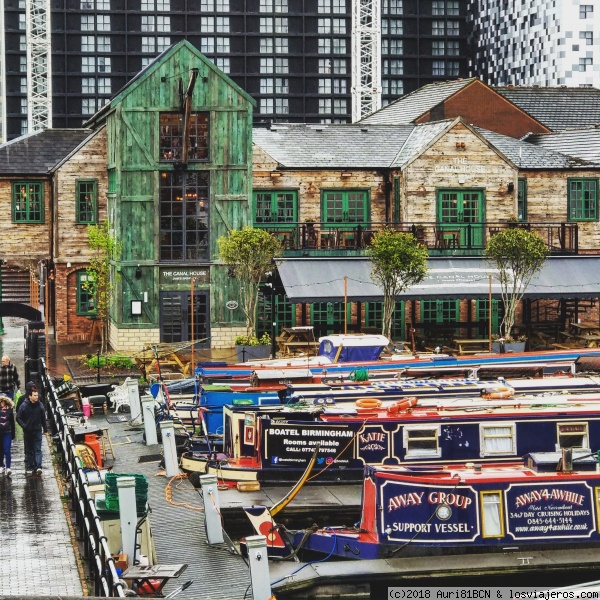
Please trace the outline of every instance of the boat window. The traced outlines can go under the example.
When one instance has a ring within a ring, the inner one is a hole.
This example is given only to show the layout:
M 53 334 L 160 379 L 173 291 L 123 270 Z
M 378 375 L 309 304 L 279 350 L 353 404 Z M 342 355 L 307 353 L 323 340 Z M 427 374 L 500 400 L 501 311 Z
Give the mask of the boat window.
M 406 453 L 406 458 L 416 458 L 426 456 L 434 456 L 439 457 L 441 453 L 439 445 L 439 426 L 434 426 L 424 427 L 422 426 L 416 427 L 406 426 L 403 432 L 404 446 Z
M 595 487 L 594 489 L 595 505 L 596 511 L 596 515 L 600 515 L 600 487 Z M 599 532 L 600 530 L 600 519 L 598 519 L 598 524 L 597 526 Z
M 589 448 L 588 425 L 587 423 L 582 422 L 580 423 L 558 423 L 558 444 L 559 448 Z
M 482 516 L 482 533 L 483 537 L 504 537 L 504 530 L 502 498 L 502 493 L 499 491 L 486 491 L 481 493 L 481 502 L 483 507 Z
M 486 456 L 504 454 L 516 454 L 516 442 L 515 423 L 510 424 L 484 424 L 480 425 L 481 444 L 481 457 Z

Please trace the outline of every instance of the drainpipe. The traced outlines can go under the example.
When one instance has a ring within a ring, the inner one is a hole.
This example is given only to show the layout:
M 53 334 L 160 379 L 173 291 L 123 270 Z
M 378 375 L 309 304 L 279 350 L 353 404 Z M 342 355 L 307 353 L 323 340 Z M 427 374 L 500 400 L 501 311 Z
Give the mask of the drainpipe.
M 382 174 L 384 186 L 385 206 L 385 219 L 386 223 L 390 223 L 391 207 L 392 183 L 390 180 L 390 170 L 383 170 Z

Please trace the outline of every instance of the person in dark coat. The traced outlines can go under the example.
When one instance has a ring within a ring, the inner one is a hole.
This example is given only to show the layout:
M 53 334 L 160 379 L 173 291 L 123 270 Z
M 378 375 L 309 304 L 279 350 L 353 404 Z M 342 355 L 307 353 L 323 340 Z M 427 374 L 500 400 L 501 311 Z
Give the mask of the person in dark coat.
M 8 396 L 0 395 L 0 474 L 6 474 L 9 478 L 11 475 L 11 446 L 12 442 L 15 438 L 16 430 L 14 410 L 13 409 L 14 403 Z
M 42 434 L 47 432 L 47 423 L 45 411 L 43 404 L 39 401 L 39 393 L 36 387 L 34 386 L 30 388 L 29 393 L 25 400 L 20 403 L 17 413 L 17 423 L 23 428 L 26 471 L 29 474 L 34 472 L 40 476 L 42 472 Z

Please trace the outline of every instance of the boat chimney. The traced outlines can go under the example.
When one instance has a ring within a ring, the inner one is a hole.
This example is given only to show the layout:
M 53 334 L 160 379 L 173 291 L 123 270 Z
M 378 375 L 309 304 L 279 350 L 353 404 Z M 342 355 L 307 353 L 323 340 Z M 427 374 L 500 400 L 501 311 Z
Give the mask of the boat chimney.
M 573 463 L 572 448 L 562 448 L 562 456 L 557 468 L 557 471 L 567 473 L 573 472 Z

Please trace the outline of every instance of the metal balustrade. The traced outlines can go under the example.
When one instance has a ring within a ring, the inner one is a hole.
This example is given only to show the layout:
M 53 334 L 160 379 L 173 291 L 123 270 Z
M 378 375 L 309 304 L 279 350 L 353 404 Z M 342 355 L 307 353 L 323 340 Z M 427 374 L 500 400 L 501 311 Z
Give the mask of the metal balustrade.
M 81 546 L 87 574 L 94 588 L 94 595 L 105 597 L 126 597 L 124 584 L 117 575 L 115 564 L 108 547 L 106 536 L 95 508 L 95 504 L 90 492 L 87 478 L 82 465 L 75 452 L 75 444 L 70 433 L 65 413 L 59 401 L 52 381 L 48 375 L 44 360 L 39 358 L 39 370 L 41 378 L 42 392 L 47 408 L 48 422 L 55 444 L 55 455 L 59 468 L 68 482 L 71 502 L 71 511 L 74 516 L 77 539 Z
M 316 222 L 263 223 L 255 225 L 271 232 L 281 240 L 286 255 L 292 255 L 308 252 L 312 255 L 320 253 L 331 254 L 351 254 L 355 251 L 363 251 L 367 249 L 375 233 L 386 227 L 402 232 L 412 234 L 429 249 L 431 255 L 456 254 L 466 256 L 483 254 L 489 240 L 495 234 L 507 228 L 523 228 L 538 233 L 545 242 L 551 254 L 560 255 L 579 254 L 579 232 L 577 223 L 560 222 L 556 223 L 540 222 L 487 222 L 419 222 L 387 223 L 381 222 L 352 224 L 348 223 Z

